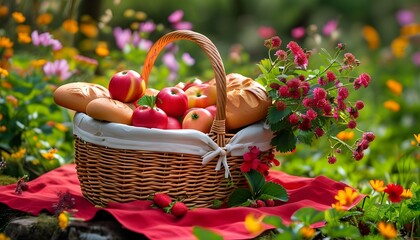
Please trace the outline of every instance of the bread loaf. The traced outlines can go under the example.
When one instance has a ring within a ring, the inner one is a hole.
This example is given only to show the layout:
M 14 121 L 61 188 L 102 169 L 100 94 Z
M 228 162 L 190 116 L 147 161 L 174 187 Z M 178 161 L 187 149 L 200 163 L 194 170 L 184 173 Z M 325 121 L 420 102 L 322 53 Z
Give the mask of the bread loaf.
M 104 98 L 97 98 L 89 102 L 86 108 L 86 114 L 94 119 L 106 121 L 116 123 L 131 125 L 131 121 L 133 113 L 133 109 L 129 105 L 117 100 L 112 99 L 103 97 Z
M 240 128 L 266 118 L 268 108 L 271 104 L 271 100 L 268 95 L 265 88 L 261 84 L 250 78 L 237 73 L 231 73 L 226 76 L 227 91 L 226 114 L 226 126 L 227 130 L 232 130 Z M 210 84 L 216 84 L 214 79 L 208 82 Z
M 61 106 L 78 112 L 82 112 L 86 113 L 86 107 L 88 103 L 94 99 L 99 98 L 104 98 L 102 97 L 110 98 L 110 95 L 108 89 L 98 84 L 82 82 L 74 82 L 68 83 L 63 85 L 59 87 L 54 91 L 53 98 L 56 104 Z

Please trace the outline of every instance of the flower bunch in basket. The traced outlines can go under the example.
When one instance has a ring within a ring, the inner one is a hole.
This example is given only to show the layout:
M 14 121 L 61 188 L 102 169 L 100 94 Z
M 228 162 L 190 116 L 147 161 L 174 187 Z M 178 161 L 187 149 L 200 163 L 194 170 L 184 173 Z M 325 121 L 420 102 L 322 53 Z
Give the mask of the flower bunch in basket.
M 360 111 L 365 107 L 362 100 L 351 100 L 350 95 L 357 90 L 368 87 L 371 80 L 370 74 L 364 73 L 357 75 L 353 74 L 354 70 L 359 66 L 360 62 L 352 53 L 347 52 L 344 44 L 338 43 L 332 56 L 326 49 L 321 49 L 318 53 L 322 63 L 318 66 L 312 66 L 310 60 L 315 51 L 304 50 L 296 41 L 290 41 L 283 50 L 281 37 L 275 36 L 264 41 L 264 45 L 268 48 L 268 58 L 261 60 L 258 66 L 262 73 L 256 80 L 266 87 L 267 91 L 273 102 L 268 111 L 266 122 L 274 133 L 272 144 L 279 152 L 286 152 L 294 150 L 297 143 L 311 144 L 315 139 L 325 136 L 330 140 L 332 150 L 327 160 L 331 163 L 336 163 L 336 154 L 341 152 L 341 147 L 346 147 L 351 150 L 354 159 L 359 160 L 363 158 L 364 152 L 369 146 L 370 142 L 374 140 L 375 136 L 372 132 L 365 132 L 357 128 L 357 120 Z M 360 131 L 362 136 L 351 145 L 338 138 L 337 134 L 346 129 L 352 129 Z

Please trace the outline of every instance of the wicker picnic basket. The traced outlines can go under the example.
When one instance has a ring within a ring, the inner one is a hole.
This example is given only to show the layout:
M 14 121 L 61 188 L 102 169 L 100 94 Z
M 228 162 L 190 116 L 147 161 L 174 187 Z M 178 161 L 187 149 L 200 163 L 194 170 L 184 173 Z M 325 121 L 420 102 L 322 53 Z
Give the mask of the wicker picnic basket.
M 267 146 L 272 138 L 271 131 L 264 129 L 262 124 L 253 125 L 253 130 L 247 132 L 227 133 L 225 129 L 226 83 L 226 75 L 220 54 L 212 42 L 206 37 L 196 32 L 185 30 L 179 30 L 167 34 L 160 38 L 152 47 L 148 53 L 141 73 L 142 77 L 147 81 L 154 63 L 161 50 L 168 44 L 177 40 L 189 40 L 199 45 L 209 58 L 215 75 L 217 91 L 217 113 L 210 133 L 199 135 L 195 140 L 193 130 L 177 130 L 143 129 L 116 123 L 106 123 L 92 119 L 84 113 L 76 113 L 74 121 L 75 149 L 75 160 L 78 177 L 84 197 L 97 206 L 105 206 L 110 202 L 125 202 L 147 199 L 156 192 L 166 192 L 174 199 L 182 200 L 189 207 L 208 207 L 212 205 L 213 200 L 226 200 L 236 187 L 246 184 L 243 174 L 240 170 L 243 159 L 243 154 L 249 146 L 256 145 L 255 139 L 260 139 L 266 147 L 259 147 L 264 152 L 271 152 L 272 148 Z M 234 146 L 235 150 L 230 148 L 232 138 L 241 140 Z M 165 148 L 161 141 L 169 142 L 169 148 Z M 207 163 L 203 165 L 203 158 L 207 159 Z M 210 147 L 199 148 L 203 144 Z M 240 133 L 241 136 L 234 136 Z

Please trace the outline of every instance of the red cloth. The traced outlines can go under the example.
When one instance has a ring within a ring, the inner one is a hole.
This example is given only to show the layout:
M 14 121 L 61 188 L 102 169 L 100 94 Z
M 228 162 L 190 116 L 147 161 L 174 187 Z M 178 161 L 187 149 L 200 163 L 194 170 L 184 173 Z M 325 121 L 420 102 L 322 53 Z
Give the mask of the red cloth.
M 69 193 L 75 198 L 75 212 L 74 217 L 81 218 L 87 221 L 92 219 L 99 210 L 106 211 L 113 215 L 125 228 L 142 234 L 151 239 L 165 239 L 169 240 L 176 239 L 196 239 L 192 233 L 193 226 L 200 226 L 213 231 L 221 235 L 226 239 L 249 239 L 253 237 L 246 230 L 244 226 L 245 216 L 253 211 L 257 216 L 262 214 L 280 216 L 285 224 L 290 223 L 290 218 L 295 211 L 303 207 L 312 207 L 319 210 L 324 210 L 330 208 L 338 191 L 344 189 L 347 185 L 322 176 L 314 178 L 306 178 L 294 176 L 278 171 L 271 171 L 267 179 L 283 185 L 289 194 L 289 201 L 279 206 L 256 208 L 240 207 L 219 209 L 201 208 L 189 210 L 185 216 L 179 219 L 165 213 L 160 209 L 151 208 L 151 201 L 146 200 L 127 203 L 112 203 L 105 208 L 97 208 L 86 200 L 82 195 L 74 164 L 68 164 L 47 173 L 28 183 L 30 189 L 19 195 L 15 194 L 15 184 L 0 187 L 0 202 L 14 209 L 37 215 L 44 209 L 53 214 L 54 206 L 58 201 L 58 192 Z M 355 206 L 363 197 L 361 194 L 354 203 Z M 314 227 L 320 227 L 325 223 L 319 223 Z M 274 228 L 268 225 L 266 229 Z

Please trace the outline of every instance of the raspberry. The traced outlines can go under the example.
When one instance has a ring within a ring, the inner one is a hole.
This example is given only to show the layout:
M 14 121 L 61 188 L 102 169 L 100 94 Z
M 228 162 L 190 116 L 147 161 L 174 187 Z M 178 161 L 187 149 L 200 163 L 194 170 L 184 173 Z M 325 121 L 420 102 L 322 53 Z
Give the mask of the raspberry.
M 328 162 L 329 164 L 333 164 L 336 163 L 337 160 L 335 156 L 329 156 L 328 158 Z
M 171 208 L 170 210 L 171 214 L 175 216 L 176 217 L 181 217 L 185 215 L 187 213 L 188 209 L 186 205 L 182 202 L 175 202 Z
M 266 207 L 266 203 L 262 200 L 258 200 L 256 201 L 257 207 Z
M 166 193 L 156 193 L 153 198 L 153 201 L 155 205 L 161 208 L 165 208 L 169 206 L 171 204 L 172 200 Z
M 265 202 L 266 206 L 271 207 L 275 206 L 275 201 L 272 199 L 266 199 Z
M 367 132 L 363 134 L 363 138 L 367 140 L 368 142 L 372 142 L 375 138 L 375 137 L 374 133 L 370 132 Z

